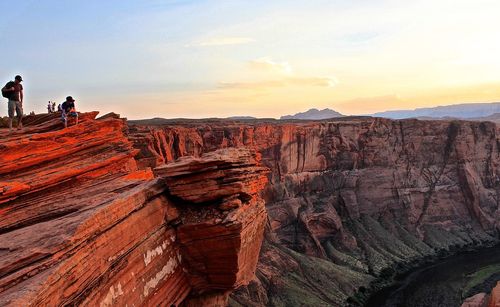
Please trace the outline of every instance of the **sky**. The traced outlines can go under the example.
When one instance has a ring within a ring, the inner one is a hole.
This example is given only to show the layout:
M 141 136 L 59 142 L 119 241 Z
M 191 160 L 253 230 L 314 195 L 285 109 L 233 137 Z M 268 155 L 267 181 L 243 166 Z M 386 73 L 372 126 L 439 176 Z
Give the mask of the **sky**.
M 113 0 L 100 1 L 50 0 L 39 1 L 29 0 L 15 2 L 0 0 L 3 14 L 0 18 L 0 82 L 5 83 L 18 74 L 23 75 L 25 91 L 25 111 L 45 112 L 48 99 L 61 103 L 68 94 L 74 96 L 78 111 L 100 110 L 102 114 L 113 111 L 131 119 L 159 117 L 170 118 L 182 117 L 191 118 L 241 116 L 273 117 L 300 112 L 312 108 L 330 108 L 349 115 L 468 102 L 500 102 L 500 0 L 416 0 L 412 1 L 374 0 L 241 1 L 237 0 L 151 0 L 147 1 Z M 0 116 L 6 116 L 7 103 L 0 107 Z

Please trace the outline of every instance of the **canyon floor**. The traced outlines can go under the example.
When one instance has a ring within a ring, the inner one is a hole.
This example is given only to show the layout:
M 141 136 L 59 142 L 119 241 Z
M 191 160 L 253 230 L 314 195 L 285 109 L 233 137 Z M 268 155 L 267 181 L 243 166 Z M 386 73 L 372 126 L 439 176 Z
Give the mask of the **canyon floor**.
M 400 120 L 364 117 L 350 117 L 320 121 L 214 120 L 127 121 L 112 113 L 96 120 L 97 113 L 85 113 L 79 125 L 62 130 L 58 116 L 42 115 L 27 118 L 25 130 L 8 136 L 6 129 L 0 129 L 0 255 L 0 305 L 84 305 L 119 306 L 124 304 L 151 305 L 312 306 L 364 305 L 371 294 L 388 285 L 397 274 L 459 251 L 498 244 L 500 228 L 500 130 L 492 122 Z

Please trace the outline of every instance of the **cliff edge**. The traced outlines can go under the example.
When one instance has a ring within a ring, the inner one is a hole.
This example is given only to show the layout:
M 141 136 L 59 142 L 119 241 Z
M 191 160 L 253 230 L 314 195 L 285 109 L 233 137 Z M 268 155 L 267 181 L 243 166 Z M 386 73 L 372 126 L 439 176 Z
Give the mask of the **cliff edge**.
M 15 132 L 9 136 L 0 129 L 0 294 L 0 306 L 49 306 L 72 305 L 97 306 L 122 306 L 126 304 L 138 306 L 206 305 L 225 306 L 232 290 L 253 280 L 263 236 L 266 214 L 264 202 L 258 194 L 267 182 L 267 169 L 260 166 L 259 155 L 246 149 L 224 149 L 196 157 L 187 157 L 157 169 L 139 168 L 135 159 L 138 151 L 129 140 L 126 122 L 114 114 L 95 120 L 97 112 L 82 114 L 80 125 L 63 130 L 57 116 L 32 117 L 22 132 Z M 185 191 L 198 191 L 195 197 Z

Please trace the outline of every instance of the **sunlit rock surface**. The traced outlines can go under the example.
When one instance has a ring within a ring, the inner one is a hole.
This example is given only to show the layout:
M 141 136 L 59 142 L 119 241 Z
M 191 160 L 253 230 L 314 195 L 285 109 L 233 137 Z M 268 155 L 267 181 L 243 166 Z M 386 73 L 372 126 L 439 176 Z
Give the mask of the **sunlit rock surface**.
M 461 307 L 484 307 L 488 306 L 488 300 L 489 296 L 485 293 L 479 293 L 475 295 L 466 299 L 462 304 Z
M 499 307 L 500 305 L 500 281 L 499 281 L 494 289 L 492 290 L 488 307 Z
M 129 141 L 126 122 L 112 114 L 95 121 L 96 113 L 81 114 L 81 124 L 64 129 L 57 115 L 35 116 L 26 121 L 26 129 L 8 136 L 6 129 L 0 129 L 0 275 L 0 306 L 47 306 L 70 305 L 105 306 L 168 306 L 181 304 L 226 305 L 228 296 L 235 288 L 247 284 L 254 276 L 266 218 L 264 203 L 258 194 L 266 182 L 266 169 L 259 166 L 257 155 L 245 149 L 220 151 L 188 163 L 195 171 L 178 173 L 186 164 L 186 159 L 171 164 L 163 175 L 159 169 L 156 177 L 150 168 L 139 168 L 134 157 L 138 152 Z M 224 172 L 218 174 L 217 181 L 227 182 L 227 190 L 214 196 L 209 186 L 196 185 L 196 181 L 211 182 L 201 177 L 211 173 L 210 164 L 223 165 Z M 183 181 L 185 190 L 195 189 L 200 193 L 194 202 L 190 197 L 174 196 L 178 183 L 170 192 L 167 182 L 176 183 L 173 177 Z

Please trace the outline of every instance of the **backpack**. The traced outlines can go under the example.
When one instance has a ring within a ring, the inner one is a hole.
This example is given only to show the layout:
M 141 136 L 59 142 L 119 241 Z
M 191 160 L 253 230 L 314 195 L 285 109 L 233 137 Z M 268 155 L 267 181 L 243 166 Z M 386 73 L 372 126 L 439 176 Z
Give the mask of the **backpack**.
M 10 99 L 11 96 L 13 92 L 11 91 L 3 91 L 2 89 L 2 96 L 5 98 Z M 5 86 L 5 88 L 10 88 L 14 86 L 14 82 L 13 81 L 9 81 Z

